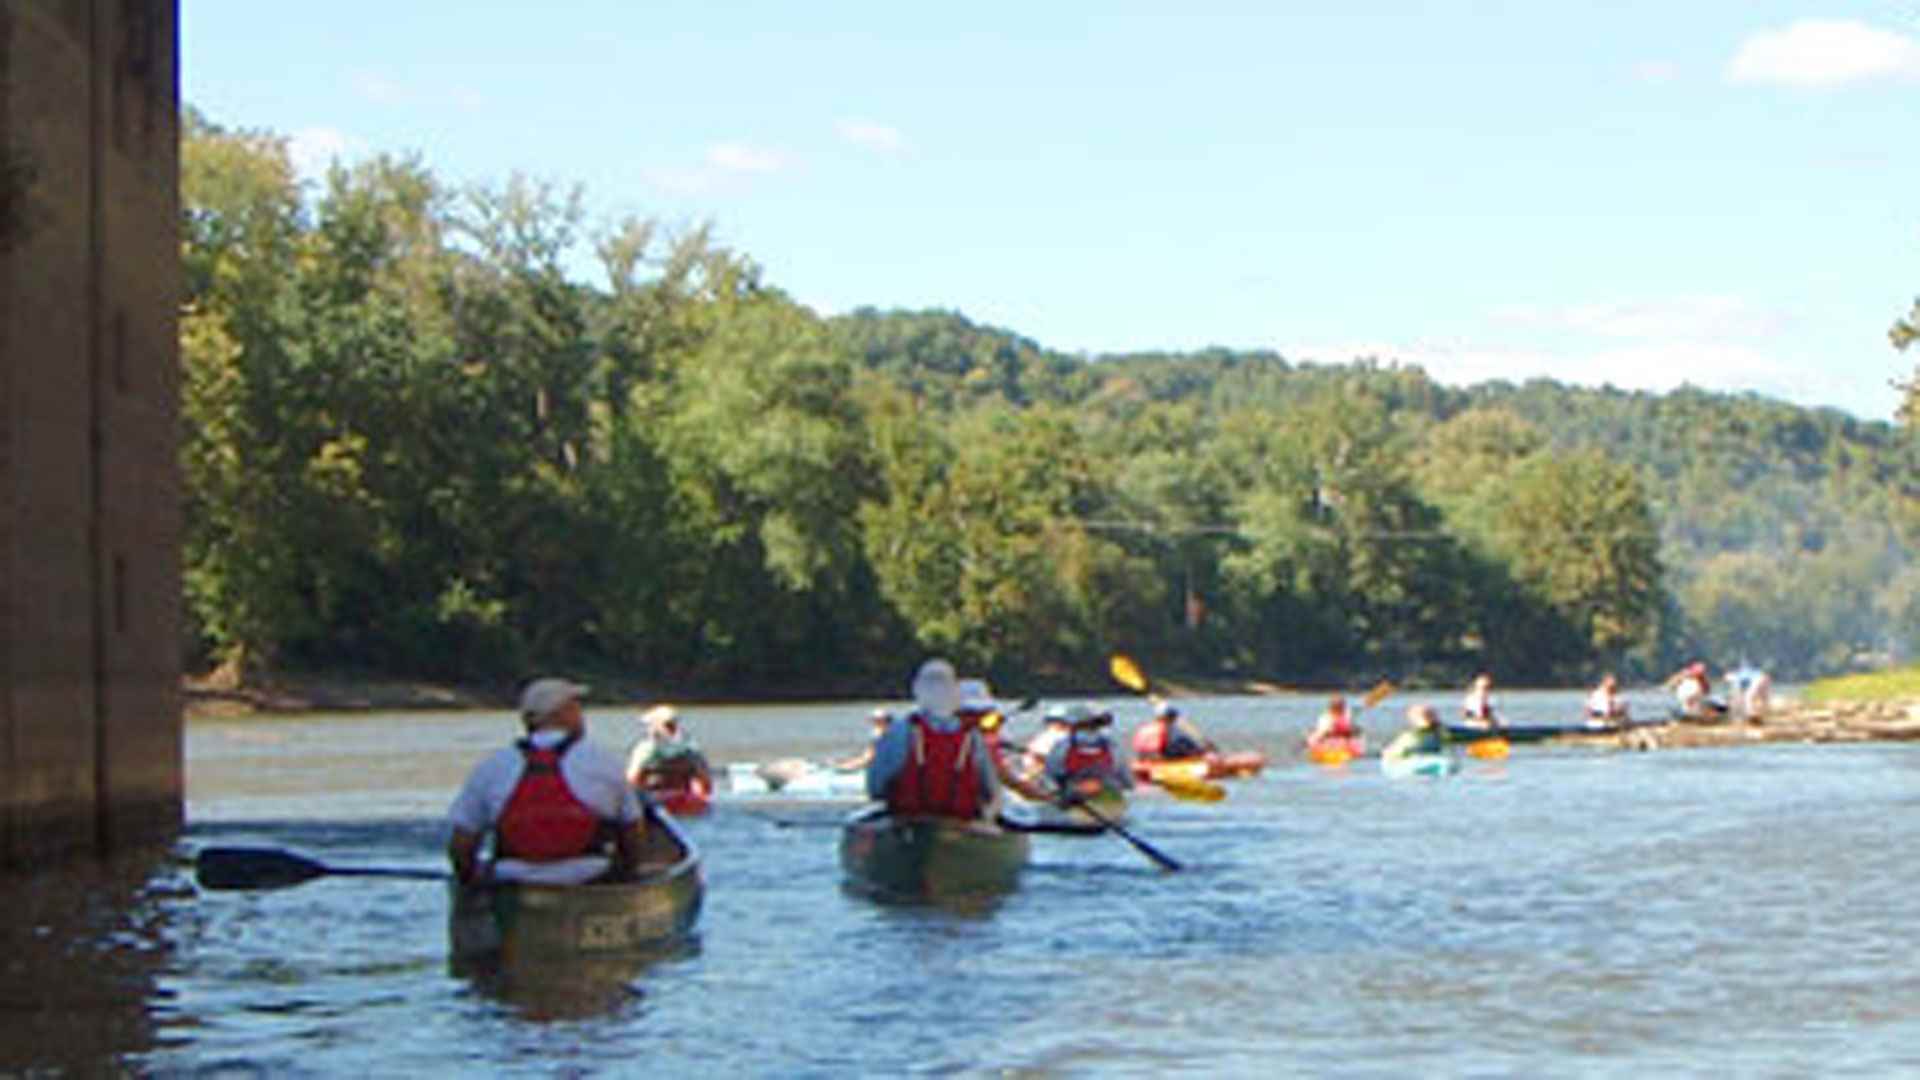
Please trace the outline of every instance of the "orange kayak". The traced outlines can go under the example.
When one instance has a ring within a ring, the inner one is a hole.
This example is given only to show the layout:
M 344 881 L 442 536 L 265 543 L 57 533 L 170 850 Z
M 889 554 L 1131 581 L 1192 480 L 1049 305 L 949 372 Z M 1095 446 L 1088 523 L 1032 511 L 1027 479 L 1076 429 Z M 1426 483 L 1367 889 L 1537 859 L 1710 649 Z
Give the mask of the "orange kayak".
M 1245 777 L 1255 775 L 1264 768 L 1267 758 L 1265 754 L 1257 751 L 1238 752 L 1177 759 L 1135 760 L 1132 767 L 1136 779 L 1149 782 L 1161 782 L 1168 779 L 1183 781 Z
M 1364 735 L 1329 735 L 1308 742 L 1307 749 L 1307 758 L 1314 763 L 1328 765 L 1342 765 L 1364 755 L 1365 747 Z

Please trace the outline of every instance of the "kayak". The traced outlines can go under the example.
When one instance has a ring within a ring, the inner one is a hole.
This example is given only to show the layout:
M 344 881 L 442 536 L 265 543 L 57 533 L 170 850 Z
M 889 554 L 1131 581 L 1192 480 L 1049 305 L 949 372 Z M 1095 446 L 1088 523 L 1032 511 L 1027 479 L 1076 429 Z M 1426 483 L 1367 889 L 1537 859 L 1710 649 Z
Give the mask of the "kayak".
M 677 942 L 691 935 L 704 901 L 704 885 L 700 855 L 669 815 L 649 807 L 641 875 L 635 881 L 564 886 L 526 883 L 499 883 L 475 889 L 450 882 L 449 939 L 456 963 L 477 961 L 546 960 L 558 957 L 582 957 L 652 949 Z
M 1131 766 L 1136 780 L 1160 783 L 1167 779 L 1179 781 L 1242 778 L 1257 774 L 1265 767 L 1267 755 L 1258 751 L 1229 752 L 1187 758 L 1147 760 L 1136 759 Z
M 1459 763 L 1455 756 L 1446 752 L 1417 752 L 1400 755 L 1383 755 L 1381 759 L 1382 772 L 1389 777 L 1436 776 L 1446 776 L 1458 771 Z
M 1329 735 L 1308 741 L 1306 751 L 1308 759 L 1314 763 L 1328 765 L 1343 765 L 1365 754 L 1365 736 L 1357 733 L 1352 735 Z
M 712 798 L 712 782 L 709 776 L 702 774 L 691 777 L 683 786 L 668 786 L 652 789 L 651 794 L 669 813 L 683 817 L 704 814 L 710 809 Z
M 704 758 L 696 752 L 686 752 L 648 766 L 640 775 L 635 785 L 636 789 L 649 796 L 672 814 L 683 817 L 704 814 L 710 807 L 714 787 L 711 772 Z
M 844 824 L 838 852 L 847 884 L 855 890 L 880 899 L 918 901 L 990 896 L 1012 891 L 1029 856 L 1032 845 L 1026 833 L 1004 829 L 993 823 L 932 817 L 896 817 L 880 806 L 858 812 Z
M 1449 736 L 1455 742 L 1469 742 L 1503 737 L 1510 743 L 1534 743 L 1565 736 L 1614 734 L 1631 728 L 1666 723 L 1666 720 L 1654 721 L 1629 721 L 1609 724 L 1593 723 L 1546 725 L 1513 725 L 1492 729 L 1452 724 L 1445 725 Z
M 1108 785 L 1101 785 L 1086 801 L 1106 822 L 1099 821 L 1078 806 L 1064 807 L 1055 802 L 1031 802 L 1014 793 L 1007 812 L 1003 817 L 1009 827 L 1025 832 L 1040 832 L 1079 835 L 1092 835 L 1105 831 L 1109 822 L 1125 823 L 1128 811 L 1128 798 L 1125 791 Z

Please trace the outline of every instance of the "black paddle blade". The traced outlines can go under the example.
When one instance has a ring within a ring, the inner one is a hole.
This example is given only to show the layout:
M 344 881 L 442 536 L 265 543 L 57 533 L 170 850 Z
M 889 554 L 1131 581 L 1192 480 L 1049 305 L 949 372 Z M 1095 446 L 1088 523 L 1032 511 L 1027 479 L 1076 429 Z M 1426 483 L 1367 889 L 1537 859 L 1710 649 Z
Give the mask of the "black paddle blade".
M 267 848 L 226 847 L 201 849 L 196 858 L 196 878 L 203 888 L 221 890 L 282 888 L 303 883 L 328 873 L 328 869 L 319 863 L 285 851 Z

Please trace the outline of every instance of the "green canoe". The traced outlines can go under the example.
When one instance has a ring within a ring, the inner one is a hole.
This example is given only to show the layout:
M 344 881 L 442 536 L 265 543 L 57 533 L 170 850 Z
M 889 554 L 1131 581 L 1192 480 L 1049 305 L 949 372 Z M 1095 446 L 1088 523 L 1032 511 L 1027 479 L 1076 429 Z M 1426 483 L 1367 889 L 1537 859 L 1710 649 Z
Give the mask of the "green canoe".
M 1005 830 L 994 824 L 929 817 L 895 817 L 879 806 L 853 815 L 842 829 L 840 860 L 849 887 L 879 898 L 903 900 L 941 900 L 991 896 L 1013 890 L 1030 853 L 1031 842 L 1024 833 Z
M 510 962 L 517 958 L 559 959 L 655 949 L 681 941 L 691 934 L 703 904 L 704 886 L 700 855 L 670 816 L 648 807 L 647 848 L 642 855 L 640 876 L 635 881 L 571 886 L 509 883 L 474 889 L 451 884 L 450 941 L 455 960 L 493 959 Z

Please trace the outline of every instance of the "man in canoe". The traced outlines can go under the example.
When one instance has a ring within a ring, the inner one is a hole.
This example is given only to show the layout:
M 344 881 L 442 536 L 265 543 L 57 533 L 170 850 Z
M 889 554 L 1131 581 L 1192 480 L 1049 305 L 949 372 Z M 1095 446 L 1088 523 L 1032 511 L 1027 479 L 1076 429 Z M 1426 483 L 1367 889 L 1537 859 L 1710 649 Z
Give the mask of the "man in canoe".
M 631 785 L 644 790 L 667 789 L 684 789 L 701 779 L 711 790 L 711 772 L 707 760 L 681 722 L 677 709 L 668 703 L 650 708 L 642 717 L 644 735 L 631 749 L 625 773 Z
M 1449 744 L 1448 732 L 1431 705 L 1416 704 L 1408 707 L 1407 714 L 1408 727 L 1396 735 L 1382 750 L 1382 758 L 1401 758 L 1416 754 L 1428 754 L 1443 752 Z
M 1623 723 L 1629 719 L 1628 705 L 1619 694 L 1617 676 L 1608 672 L 1590 693 L 1586 703 L 1586 718 L 1589 725 L 1607 725 Z
M 962 721 L 959 714 L 962 699 L 957 676 L 950 662 L 933 658 L 922 665 L 912 683 L 915 709 L 893 720 L 875 744 L 866 779 L 868 796 L 885 803 L 892 814 L 903 816 L 936 816 L 967 820 L 989 818 L 999 799 L 999 783 L 992 757 L 977 726 Z
M 1162 699 L 1156 702 L 1153 718 L 1138 726 L 1133 734 L 1132 749 L 1137 762 L 1151 762 L 1188 759 L 1205 756 L 1218 752 L 1213 743 L 1169 700 Z
M 526 736 L 482 760 L 470 773 L 448 812 L 452 831 L 447 853 L 458 881 L 481 885 L 493 880 L 570 884 L 631 878 L 639 860 L 645 817 L 638 795 L 626 781 L 618 757 L 585 739 L 585 718 L 579 701 L 589 688 L 563 679 L 542 677 L 526 685 L 518 704 Z M 490 833 L 495 840 L 492 860 L 481 859 L 481 844 Z
M 1045 774 L 1048 756 L 1053 747 L 1068 736 L 1072 727 L 1068 706 L 1056 704 L 1048 707 L 1042 715 L 1042 728 L 1026 744 L 1022 770 L 1027 776 L 1039 777 Z
M 886 707 L 875 707 L 869 715 L 871 731 L 867 744 L 856 754 L 848 758 L 830 763 L 831 767 L 840 771 L 849 771 L 866 768 L 873 759 L 875 746 L 893 720 L 893 714 Z
M 1492 693 L 1493 678 L 1489 673 L 1480 672 L 1472 681 L 1462 702 L 1462 712 L 1466 726 L 1497 731 L 1503 726 L 1497 714 Z
M 1013 790 L 1028 800 L 1047 801 L 1050 794 L 1037 780 L 1023 774 L 1008 761 L 1003 712 L 984 679 L 964 679 L 960 681 L 961 699 L 955 713 L 963 724 L 978 731 L 987 750 L 995 777 L 1003 787 Z
M 1688 719 L 1722 719 L 1727 711 L 1726 703 L 1710 696 L 1711 684 L 1706 663 L 1695 661 L 1680 669 L 1668 677 L 1663 684 L 1672 689 L 1681 717 Z
M 1065 711 L 1069 734 L 1052 745 L 1045 759 L 1044 774 L 1061 801 L 1071 802 L 1095 797 L 1108 790 L 1124 791 L 1132 787 L 1130 771 L 1119 757 L 1107 731 L 1114 721 L 1112 712 L 1077 703 Z

